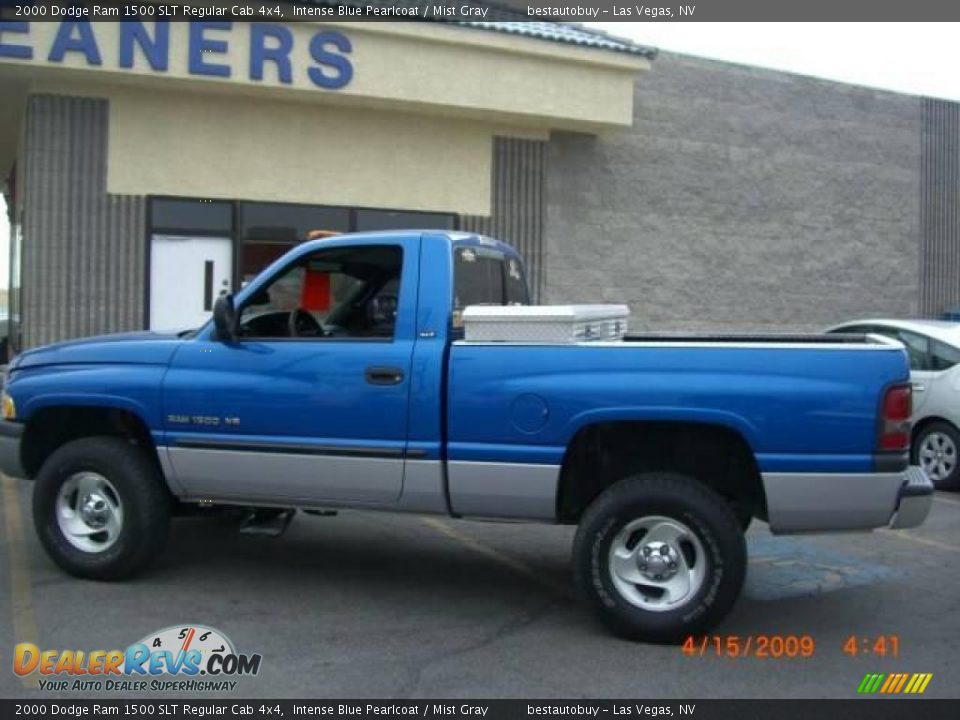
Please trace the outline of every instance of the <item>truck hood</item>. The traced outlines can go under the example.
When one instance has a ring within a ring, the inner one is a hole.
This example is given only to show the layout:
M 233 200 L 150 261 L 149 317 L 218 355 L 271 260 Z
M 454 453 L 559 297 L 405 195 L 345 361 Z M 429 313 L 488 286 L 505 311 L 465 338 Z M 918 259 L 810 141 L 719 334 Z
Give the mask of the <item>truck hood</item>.
M 184 340 L 175 333 L 129 332 L 94 337 L 57 343 L 25 351 L 16 357 L 9 365 L 10 371 L 43 366 L 73 364 L 168 364 L 176 350 Z

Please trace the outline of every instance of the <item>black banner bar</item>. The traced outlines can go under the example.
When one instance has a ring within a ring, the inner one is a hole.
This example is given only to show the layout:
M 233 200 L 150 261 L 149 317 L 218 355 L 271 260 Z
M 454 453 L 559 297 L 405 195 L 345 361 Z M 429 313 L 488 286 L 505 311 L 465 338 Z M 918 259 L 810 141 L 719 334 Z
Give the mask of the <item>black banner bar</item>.
M 861 22 L 960 21 L 960 4 L 941 0 L 912 0 L 908 3 L 891 0 L 807 0 L 803 2 L 776 2 L 769 0 L 699 0 L 659 1 L 651 4 L 619 0 L 438 0 L 316 0 L 241 2 L 230 0 L 187 0 L 180 2 L 143 0 L 0 0 L 0 17 L 4 20 L 85 20 L 95 22 L 134 20 L 198 21 L 209 20 L 249 21 L 267 19 L 280 22 L 313 21 L 346 21 L 535 22 L 757 22 L 800 21 Z
M 354 718 L 358 720 L 415 718 L 435 720 L 586 720 L 601 719 L 640 720 L 687 717 L 699 720 L 750 720 L 755 719 L 800 720 L 841 718 L 845 720 L 909 720 L 913 718 L 928 720 L 953 720 L 960 710 L 960 700 L 885 699 L 843 700 L 602 700 L 395 700 L 212 700 L 194 699 L 148 700 L 140 699 L 76 700 L 66 698 L 59 700 L 0 700 L 0 717 L 76 718 L 117 717 L 209 718 Z

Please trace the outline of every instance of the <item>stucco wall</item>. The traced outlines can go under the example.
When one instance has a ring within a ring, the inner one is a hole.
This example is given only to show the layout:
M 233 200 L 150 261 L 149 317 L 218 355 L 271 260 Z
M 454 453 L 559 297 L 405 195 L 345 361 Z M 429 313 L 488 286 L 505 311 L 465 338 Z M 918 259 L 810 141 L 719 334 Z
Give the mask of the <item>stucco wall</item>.
M 369 207 L 401 208 L 422 211 L 489 213 L 492 129 L 479 123 L 377 111 L 314 106 L 298 103 L 250 103 L 248 98 L 202 96 L 195 93 L 176 94 L 116 89 L 110 95 L 109 193 L 143 195 L 151 194 Z
M 545 241 L 545 301 L 626 301 L 632 308 L 634 329 L 669 330 L 811 330 L 855 316 L 916 314 L 918 295 L 921 101 L 917 98 L 774 72 L 663 53 L 636 83 L 634 128 L 596 138 L 555 132 L 548 146 Z

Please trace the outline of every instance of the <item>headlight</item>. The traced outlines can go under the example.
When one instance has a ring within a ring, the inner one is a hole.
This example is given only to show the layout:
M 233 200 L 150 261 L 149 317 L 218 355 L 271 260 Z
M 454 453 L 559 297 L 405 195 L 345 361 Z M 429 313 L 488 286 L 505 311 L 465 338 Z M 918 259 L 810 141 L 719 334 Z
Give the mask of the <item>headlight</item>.
M 14 400 L 5 390 L 2 394 L 2 411 L 3 419 L 8 420 L 12 420 L 16 418 L 16 409 Z

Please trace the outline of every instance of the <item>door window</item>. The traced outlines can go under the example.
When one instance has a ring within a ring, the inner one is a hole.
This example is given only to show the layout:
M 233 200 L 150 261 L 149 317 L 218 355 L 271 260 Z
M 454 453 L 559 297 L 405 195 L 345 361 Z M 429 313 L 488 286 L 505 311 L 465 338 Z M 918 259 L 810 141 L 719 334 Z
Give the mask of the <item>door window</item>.
M 931 349 L 931 369 L 937 371 L 944 371 L 960 363 L 960 349 L 951 346 L 937 341 L 933 341 Z
M 247 300 L 240 311 L 240 335 L 245 338 L 350 338 L 393 339 L 398 308 L 402 263 L 402 249 L 398 246 L 366 246 L 329 248 L 307 255 L 283 270 Z
M 910 363 L 911 370 L 919 370 L 923 371 L 932 369 L 930 359 L 930 344 L 929 339 L 921 335 L 907 331 L 898 329 L 893 336 L 905 345 Z M 883 334 L 890 335 L 886 330 Z

